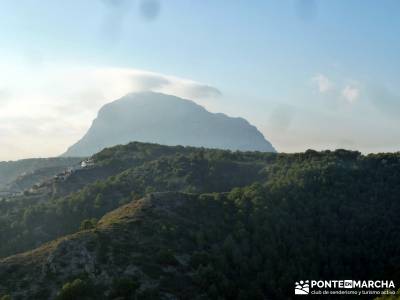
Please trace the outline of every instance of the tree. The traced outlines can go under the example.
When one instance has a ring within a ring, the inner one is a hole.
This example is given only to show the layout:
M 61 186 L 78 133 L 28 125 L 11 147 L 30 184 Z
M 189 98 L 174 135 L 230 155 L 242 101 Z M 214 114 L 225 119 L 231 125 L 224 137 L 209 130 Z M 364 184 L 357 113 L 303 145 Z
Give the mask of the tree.
M 80 230 L 88 230 L 92 229 L 96 227 L 97 222 L 98 221 L 94 218 L 90 219 L 86 219 L 82 221 L 80 226 Z
M 118 279 L 114 279 L 112 289 L 110 295 L 111 299 L 122 297 L 120 298 L 127 299 L 133 299 L 136 293 L 140 286 L 140 284 L 137 279 L 138 278 L 122 278 Z
M 74 281 L 65 283 L 56 299 L 57 300 L 87 300 L 92 299 L 95 295 L 93 287 L 91 284 L 81 279 L 75 279 Z
M 175 257 L 173 251 L 169 249 L 160 249 L 158 253 L 156 258 L 159 263 L 163 265 L 177 265 L 178 263 L 178 262 Z

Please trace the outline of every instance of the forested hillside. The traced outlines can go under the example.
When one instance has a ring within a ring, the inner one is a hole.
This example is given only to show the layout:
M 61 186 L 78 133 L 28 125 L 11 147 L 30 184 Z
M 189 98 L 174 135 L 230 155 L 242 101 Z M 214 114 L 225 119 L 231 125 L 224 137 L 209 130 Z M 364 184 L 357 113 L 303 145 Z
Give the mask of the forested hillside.
M 47 158 L 27 159 L 15 161 L 0 162 L 0 192 L 7 191 L 18 192 L 27 188 L 34 184 L 61 172 L 66 169 L 78 165 L 82 158 L 74 158 L 64 157 L 62 158 Z
M 127 145 L 106 149 L 93 157 L 94 168 L 115 168 L 119 173 L 86 185 L 81 189 L 64 196 L 36 196 L 27 194 L 21 197 L 1 202 L 1 244 L 0 248 L 2 257 L 36 247 L 47 241 L 54 240 L 32 251 L 4 258 L 0 262 L 0 293 L 19 299 L 293 299 L 294 281 L 301 279 L 389 279 L 399 283 L 400 219 L 397 215 L 400 208 L 400 153 L 363 156 L 358 152 L 341 150 L 318 152 L 310 150 L 300 154 L 283 154 L 213 150 L 132 143 Z
M 32 192 L 27 192 L 21 196 L 0 201 L 0 222 L 1 226 L 0 239 L 7 242 L 0 244 L 0 257 L 31 249 L 45 242 L 66 234 L 74 232 L 79 229 L 82 221 L 93 218 L 98 219 L 106 213 L 134 199 L 139 198 L 150 192 L 161 191 L 177 191 L 201 193 L 206 192 L 226 192 L 237 186 L 245 186 L 262 178 L 261 170 L 265 165 L 265 161 L 275 154 L 247 153 L 231 153 L 227 151 L 198 149 L 194 148 L 160 146 L 153 144 L 132 143 L 126 146 L 119 146 L 107 149 L 92 157 L 94 163 L 92 167 L 74 172 L 63 180 L 57 178 L 46 183 Z

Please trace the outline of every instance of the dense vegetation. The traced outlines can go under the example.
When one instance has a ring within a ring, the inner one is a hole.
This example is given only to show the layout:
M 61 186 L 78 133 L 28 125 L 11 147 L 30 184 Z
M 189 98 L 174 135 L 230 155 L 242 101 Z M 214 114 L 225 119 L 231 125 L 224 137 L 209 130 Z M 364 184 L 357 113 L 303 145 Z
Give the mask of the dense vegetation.
M 82 160 L 81 158 L 71 158 L 65 157 L 63 158 L 49 158 L 27 159 L 16 161 L 0 162 L 0 192 L 8 189 L 10 184 L 13 190 L 19 190 L 19 187 L 25 188 L 29 188 L 21 177 L 27 177 L 27 175 L 33 175 L 30 180 L 37 180 L 39 181 L 52 176 L 60 172 L 65 168 L 74 166 Z M 13 187 L 12 184 L 16 181 L 17 181 Z
M 130 201 L 134 198 L 139 198 L 150 192 L 160 191 L 209 192 L 224 192 L 238 186 L 244 186 L 262 178 L 260 172 L 265 164 L 265 159 L 273 154 L 232 153 L 219 150 L 208 150 L 179 147 L 168 147 L 133 143 L 125 147 L 119 146 L 105 150 L 92 158 L 96 161 L 96 168 L 71 175 L 65 183 L 58 183 L 60 189 L 68 186 L 70 191 L 74 185 L 80 188 L 79 178 L 81 174 L 101 172 L 107 170 L 108 174 L 114 174 L 129 166 L 129 168 L 102 181 L 98 180 L 85 186 L 80 190 L 63 197 L 57 197 L 46 192 L 37 194 L 28 193 L 11 201 L 5 199 L 0 202 L 0 239 L 7 242 L 0 244 L 0 257 L 5 256 L 27 250 L 60 236 L 77 231 L 85 219 L 99 218 L 108 212 Z
M 28 197 L 1 204 L 1 241 L 9 241 L 0 247 L 4 254 L 12 253 L 16 249 L 30 249 L 38 241 L 42 242 L 74 231 L 83 230 L 78 234 L 27 255 L 12 257 L 0 262 L 0 278 L 5 286 L 0 292 L 18 295 L 18 289 L 8 271 L 14 268 L 25 274 L 34 273 L 33 266 L 44 272 L 43 279 L 47 286 L 37 292 L 48 296 L 57 294 L 57 299 L 158 299 L 170 296 L 180 299 L 293 299 L 294 281 L 301 279 L 389 279 L 399 283 L 400 218 L 396 216 L 400 208 L 400 154 L 381 154 L 364 156 L 357 152 L 343 150 L 318 152 L 310 150 L 299 154 L 279 154 L 247 153 L 177 147 L 166 147 L 135 143 L 127 146 L 107 149 L 93 157 L 97 165 L 121 167 L 135 156 L 135 164 L 115 175 L 88 185 L 81 190 L 64 197 L 35 201 Z M 85 262 L 68 268 L 62 264 L 73 264 L 82 253 L 91 258 L 89 266 Z M 50 266 L 48 262 L 41 264 L 34 261 L 49 255 L 54 258 Z M 185 193 L 156 193 L 163 191 L 177 191 Z M 137 200 L 150 193 L 144 200 Z M 114 212 L 101 216 L 118 207 Z M 138 157 L 144 158 L 138 163 Z

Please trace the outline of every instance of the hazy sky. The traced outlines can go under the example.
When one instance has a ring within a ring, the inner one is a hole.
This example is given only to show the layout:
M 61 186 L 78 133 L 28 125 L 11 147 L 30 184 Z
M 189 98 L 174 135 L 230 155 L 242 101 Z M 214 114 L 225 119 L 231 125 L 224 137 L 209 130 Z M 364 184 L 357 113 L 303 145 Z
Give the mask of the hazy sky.
M 332 1 L 292 0 L 258 1 L 172 0 L 157 1 L 121 0 L 40 0 L 0 1 L 0 160 L 58 155 L 83 135 L 101 106 L 131 91 L 140 90 L 156 90 L 189 98 L 211 110 L 244 117 L 257 126 L 279 151 L 290 152 L 310 149 L 331 149 L 340 148 L 357 149 L 364 152 L 397 151 L 400 145 L 400 0 L 338 0 Z

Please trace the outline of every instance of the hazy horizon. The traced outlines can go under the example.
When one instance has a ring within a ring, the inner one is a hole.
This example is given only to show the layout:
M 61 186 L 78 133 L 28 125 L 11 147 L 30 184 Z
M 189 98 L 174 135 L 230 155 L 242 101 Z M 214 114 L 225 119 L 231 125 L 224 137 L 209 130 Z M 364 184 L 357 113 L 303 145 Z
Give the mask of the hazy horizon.
M 2 70 L 0 78 L 0 161 L 36 157 L 58 156 L 85 134 L 101 106 L 131 92 L 147 90 L 167 93 L 192 100 L 211 111 L 244 118 L 257 127 L 279 152 L 299 152 L 308 149 L 318 150 L 343 148 L 362 151 L 363 153 L 400 151 L 400 87 L 397 82 L 400 74 L 399 50 L 400 18 L 400 2 L 394 0 L 372 1 L 349 0 L 327 1 L 310 0 L 235 2 L 203 1 L 199 2 L 142 0 L 39 1 L 25 0 L 17 2 L 3 2 L 0 7 L 0 66 Z

